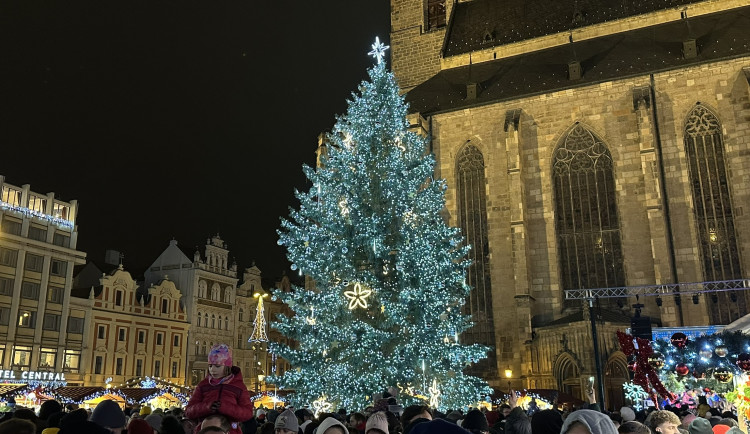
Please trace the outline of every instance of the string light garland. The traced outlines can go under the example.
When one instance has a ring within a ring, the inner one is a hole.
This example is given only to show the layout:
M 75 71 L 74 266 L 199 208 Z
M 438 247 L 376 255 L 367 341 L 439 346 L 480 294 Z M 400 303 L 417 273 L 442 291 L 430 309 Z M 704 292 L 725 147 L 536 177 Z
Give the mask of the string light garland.
M 291 291 L 274 291 L 274 296 L 292 309 L 293 315 L 278 315 L 273 325 L 287 340 L 269 343 L 269 349 L 296 368 L 266 378 L 266 382 L 292 392 L 286 398 L 297 408 L 312 405 L 324 392 L 332 404 L 358 412 L 370 405 L 372 396 L 399 384 L 418 384 L 423 390 L 399 393 L 398 400 L 404 406 L 430 403 L 427 379 L 434 379 L 439 386 L 439 407 L 447 409 L 472 405 L 493 392 L 484 380 L 464 373 L 465 368 L 485 358 L 490 348 L 477 344 L 465 344 L 456 339 L 443 340 L 443 336 L 459 336 L 473 325 L 463 306 L 472 288 L 466 283 L 469 250 L 458 228 L 448 226 L 442 214 L 445 208 L 446 180 L 435 178 L 435 157 L 429 153 L 428 139 L 409 130 L 406 105 L 395 80 L 383 60 L 386 47 L 377 38 L 370 53 L 377 61 L 348 104 L 346 113 L 337 117 L 317 167 L 302 166 L 311 189 L 296 192 L 300 208 L 290 210 L 288 218 L 282 219 L 278 244 L 284 246 L 294 270 L 300 269 L 316 284 L 308 288 L 293 286 Z M 422 360 L 430 361 L 423 370 Z M 342 292 L 348 303 L 342 303 Z

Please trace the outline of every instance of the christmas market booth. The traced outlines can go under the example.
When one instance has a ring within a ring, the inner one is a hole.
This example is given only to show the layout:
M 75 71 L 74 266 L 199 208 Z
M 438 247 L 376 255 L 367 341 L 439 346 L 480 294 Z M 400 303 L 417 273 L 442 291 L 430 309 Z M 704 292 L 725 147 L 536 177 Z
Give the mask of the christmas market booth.
M 29 408 L 38 408 L 40 404 L 50 396 L 57 390 L 67 384 L 64 373 L 54 372 L 9 370 L 0 370 L 0 400 L 2 400 L 0 407 L 12 404 Z
M 260 407 L 269 409 L 271 408 L 275 408 L 279 406 L 284 406 L 285 402 L 286 402 L 285 397 L 290 391 L 281 391 L 275 392 L 270 390 L 251 396 L 251 400 L 255 408 L 260 408 Z
M 561 392 L 555 389 L 523 389 L 525 390 L 515 392 L 520 395 L 517 402 L 518 405 L 527 411 L 541 410 L 555 408 L 562 408 L 562 406 L 567 405 L 577 408 L 581 408 L 586 402 L 567 393 Z M 500 405 L 508 402 L 509 395 L 507 391 L 494 388 L 494 394 L 490 397 L 492 405 Z
M 137 377 L 127 381 L 116 388 L 116 392 L 122 395 L 128 404 L 135 404 L 148 405 L 154 408 L 169 408 L 173 406 L 180 407 L 186 406 L 194 389 L 187 386 L 174 383 L 168 381 L 157 377 Z

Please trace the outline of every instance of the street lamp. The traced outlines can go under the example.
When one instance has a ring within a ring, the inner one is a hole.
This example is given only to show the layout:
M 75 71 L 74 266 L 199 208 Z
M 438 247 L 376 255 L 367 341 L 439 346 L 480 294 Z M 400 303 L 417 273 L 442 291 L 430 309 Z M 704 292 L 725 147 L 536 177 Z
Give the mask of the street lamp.
M 510 394 L 511 388 L 511 383 L 510 379 L 512 378 L 513 372 L 511 368 L 510 367 L 504 371 L 505 373 L 506 378 L 508 379 L 509 392 Z

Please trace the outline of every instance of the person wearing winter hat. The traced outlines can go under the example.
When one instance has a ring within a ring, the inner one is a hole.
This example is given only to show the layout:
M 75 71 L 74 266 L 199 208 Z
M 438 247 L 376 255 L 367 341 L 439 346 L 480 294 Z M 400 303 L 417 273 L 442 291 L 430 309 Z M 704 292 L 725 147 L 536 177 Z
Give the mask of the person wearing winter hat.
M 657 434 L 679 434 L 677 427 L 682 423 L 674 412 L 667 410 L 657 410 L 650 417 L 649 427 Z
M 470 432 L 459 426 L 444 419 L 436 419 L 434 420 L 428 421 L 415 425 L 410 432 L 413 434 L 469 434 Z
M 571 412 L 564 421 L 560 434 L 615 434 L 618 432 L 613 422 L 607 415 L 595 410 L 587 409 L 582 409 Z
M 365 434 L 389 434 L 389 426 L 387 417 L 384 412 L 380 411 L 373 414 L 367 419 L 365 429 Z
M 314 416 L 313 412 L 306 408 L 301 408 L 294 412 L 298 419 L 301 423 L 299 428 L 303 433 L 305 429 L 313 420 Z
M 274 423 L 274 432 L 277 434 L 297 434 L 299 430 L 299 425 L 297 417 L 290 409 L 287 409 L 279 415 L 276 419 Z
M 718 424 L 714 426 L 713 425 L 712 430 L 714 434 L 726 434 L 727 432 L 730 428 L 728 425 Z
M 686 415 L 682 417 L 681 422 L 681 427 L 685 429 L 687 429 L 690 424 L 697 417 L 692 413 L 687 413 Z
M 349 432 L 346 426 L 341 422 L 333 416 L 328 416 L 330 417 L 325 418 L 315 430 L 314 433 L 317 434 L 348 434 Z
M 151 406 L 145 405 L 140 408 L 139 415 L 144 417 L 150 415 L 152 412 Z
M 535 412 L 531 418 L 531 429 L 533 434 L 559 434 L 563 423 L 562 416 L 560 412 L 554 409 L 548 409 Z
M 185 409 L 185 416 L 190 419 L 201 420 L 212 414 L 221 414 L 228 418 L 231 424 L 230 434 L 242 434 L 240 424 L 253 417 L 253 406 L 246 386 L 243 381 L 240 368 L 232 365 L 232 350 L 225 344 L 216 344 L 211 349 L 208 355 L 208 375 L 199 383 Z
M 462 420 L 460 426 L 469 431 L 475 434 L 489 434 L 489 425 L 486 417 L 483 412 L 477 409 L 473 409 L 475 410 L 470 410 Z
M 626 422 L 630 421 L 634 421 L 636 418 L 635 412 L 632 408 L 625 406 L 624 406 L 620 408 L 619 412 L 622 418 L 623 423 Z
M 91 415 L 90 420 L 100 426 L 108 429 L 114 433 L 120 433 L 125 427 L 127 421 L 125 416 L 119 405 L 116 401 L 107 399 L 100 402 L 95 408 Z
M 688 429 L 689 434 L 714 434 L 710 423 L 707 419 L 701 417 L 697 417 L 689 424 Z
M 158 432 L 159 432 L 162 420 L 162 416 L 161 415 L 152 413 L 144 418 L 144 422 L 145 420 L 152 428 Z
M 154 434 L 158 432 L 144 419 L 137 418 L 132 420 L 131 420 L 127 427 L 127 434 Z

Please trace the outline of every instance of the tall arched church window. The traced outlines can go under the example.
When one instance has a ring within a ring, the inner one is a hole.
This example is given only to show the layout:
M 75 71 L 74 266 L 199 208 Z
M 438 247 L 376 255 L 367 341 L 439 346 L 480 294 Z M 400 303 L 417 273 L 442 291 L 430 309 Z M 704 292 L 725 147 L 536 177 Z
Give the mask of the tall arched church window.
M 612 159 L 610 152 L 601 140 L 580 124 L 576 124 L 562 140 L 553 155 L 553 178 L 555 198 L 555 216 L 562 289 L 601 288 L 625 286 L 621 240 Z
M 468 256 L 472 263 L 467 272 L 467 283 L 472 289 L 465 305 L 466 313 L 471 315 L 474 322 L 474 326 L 464 332 L 463 339 L 465 344 L 478 343 L 495 347 L 489 256 L 486 201 L 485 163 L 481 152 L 475 145 L 469 144 L 462 149 L 457 158 L 456 175 L 456 182 L 458 198 L 458 220 L 467 244 L 471 246 Z M 489 351 L 489 357 L 475 366 L 479 371 L 489 367 L 495 370 L 495 351 Z
M 689 114 L 685 127 L 685 148 L 688 164 L 689 178 L 692 189 L 694 215 L 697 227 L 705 281 L 717 281 L 741 279 L 743 275 L 741 268 L 734 224 L 732 203 L 730 193 L 724 152 L 723 135 L 719 120 L 707 107 L 698 103 Z M 747 303 L 743 292 L 723 292 L 710 296 L 712 300 L 709 304 L 712 324 L 728 324 L 747 313 Z

